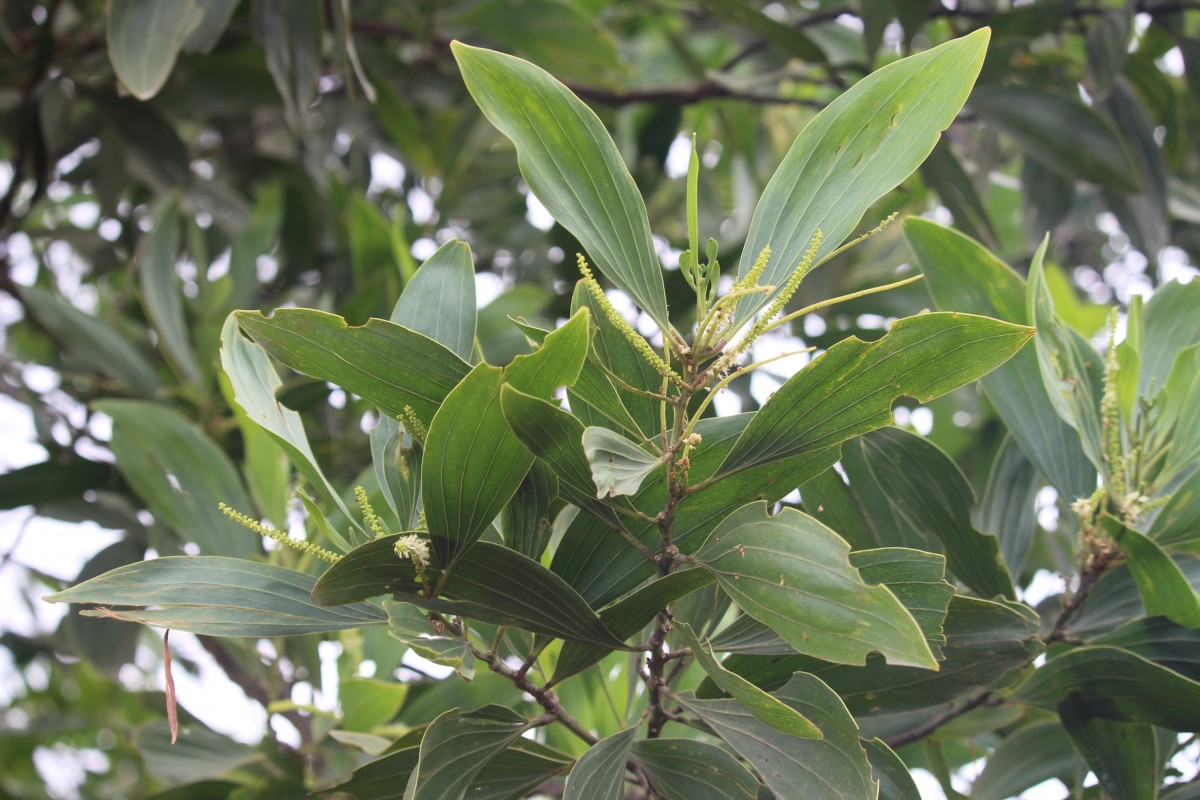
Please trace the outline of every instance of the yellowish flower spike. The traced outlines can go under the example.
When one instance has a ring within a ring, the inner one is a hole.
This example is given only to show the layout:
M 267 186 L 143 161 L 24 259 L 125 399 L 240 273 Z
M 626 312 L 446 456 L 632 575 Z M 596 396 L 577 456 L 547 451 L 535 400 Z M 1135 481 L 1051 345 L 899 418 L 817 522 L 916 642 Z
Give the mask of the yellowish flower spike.
M 383 525 L 381 518 L 376 514 L 369 500 L 365 490 L 362 486 L 355 486 L 355 496 L 360 508 L 364 521 L 375 535 L 375 539 L 385 536 L 387 532 Z
M 336 562 L 341 556 L 309 542 L 293 538 L 287 534 L 262 523 L 230 507 L 222 502 L 219 506 L 220 511 L 236 523 L 245 527 L 259 535 L 294 549 L 331 563 Z
M 577 263 L 587 289 L 599 313 L 603 313 L 609 321 L 659 374 L 670 379 L 677 384 L 681 384 L 682 380 L 678 375 L 654 350 L 650 345 L 612 305 L 599 284 L 582 254 L 577 254 Z
M 763 274 L 769 262 L 772 250 L 769 244 L 762 249 L 751 268 L 743 278 L 734 285 L 734 290 L 752 288 L 758 285 L 759 280 Z
M 423 447 L 427 437 L 427 431 L 426 427 L 417 416 L 411 406 L 406 404 L 399 418 L 406 432 L 419 444 Z
M 823 239 L 823 234 L 821 230 L 817 229 L 803 258 L 789 279 L 763 314 L 757 319 L 745 338 L 741 349 L 745 350 L 758 336 L 762 334 L 768 325 L 786 306 L 804 278 L 810 270 Z

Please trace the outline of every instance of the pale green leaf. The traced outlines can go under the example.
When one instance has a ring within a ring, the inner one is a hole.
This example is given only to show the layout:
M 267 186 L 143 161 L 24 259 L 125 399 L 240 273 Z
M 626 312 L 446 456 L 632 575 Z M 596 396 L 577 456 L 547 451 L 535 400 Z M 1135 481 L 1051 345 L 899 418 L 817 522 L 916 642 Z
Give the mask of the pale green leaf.
M 645 479 L 665 462 L 663 457 L 653 455 L 624 437 L 606 428 L 589 427 L 583 432 L 582 443 L 596 489 L 596 498 L 635 494 Z
M 407 284 L 391 315 L 392 322 L 433 339 L 467 362 L 471 360 L 475 337 L 476 315 L 475 271 L 470 249 L 464 241 L 452 240 L 441 247 L 423 263 Z
M 180 51 L 190 35 L 205 18 L 204 3 L 199 0 L 186 0 L 169 4 L 148 0 L 109 0 L 107 12 L 107 36 L 109 57 L 122 84 L 138 99 L 146 100 L 157 94 L 168 78 Z

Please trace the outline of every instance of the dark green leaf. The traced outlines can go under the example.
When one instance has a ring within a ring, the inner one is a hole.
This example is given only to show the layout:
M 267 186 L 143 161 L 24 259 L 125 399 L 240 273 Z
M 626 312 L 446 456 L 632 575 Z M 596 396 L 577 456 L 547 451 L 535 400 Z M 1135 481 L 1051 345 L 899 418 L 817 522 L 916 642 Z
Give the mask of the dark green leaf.
M 996 535 L 1005 561 L 1011 574 L 1019 576 L 1032 541 L 1036 525 L 1035 500 L 1043 481 L 1012 435 L 1006 436 L 993 462 L 980 510 L 980 530 Z
M 757 796 L 758 782 L 737 759 L 724 750 L 713 745 L 687 739 L 660 739 L 635 741 L 631 751 L 632 757 L 645 772 L 653 785 L 668 800 L 752 800 Z
M 136 743 L 149 773 L 165 784 L 191 783 L 221 776 L 262 761 L 263 757 L 261 753 L 212 730 L 195 721 L 180 726 L 178 740 L 172 745 L 171 734 L 165 719 L 144 724 L 136 733 Z
M 605 738 L 588 749 L 575 764 L 566 782 L 563 800 L 621 800 L 624 796 L 624 779 L 629 752 L 638 731 L 637 727 L 631 727 Z
M 1132 619 L 1113 630 L 1101 633 L 1090 639 L 1089 643 L 1113 646 L 1134 653 L 1200 683 L 1200 631 L 1184 627 L 1172 622 L 1165 617 L 1151 617 Z
M 990 32 L 985 29 L 889 65 L 866 76 L 817 115 L 798 136 L 758 202 L 747 237 L 737 275 L 745 276 L 765 246 L 771 247 L 771 259 L 759 284 L 782 286 L 797 267 L 818 229 L 823 235 L 814 263 L 819 263 L 846 239 L 872 204 L 906 178 L 924 161 L 966 100 L 983 61 Z M 737 308 L 737 319 L 744 322 L 769 301 L 758 295 L 754 301 L 743 300 Z
M 469 246 L 458 240 L 452 240 L 441 247 L 418 269 L 406 286 L 391 315 L 392 322 L 439 342 L 465 362 L 471 361 L 475 337 L 476 316 L 475 270 Z
M 350 327 L 341 317 L 311 309 L 278 309 L 268 318 L 257 312 L 235 312 L 239 326 L 279 361 L 292 369 L 319 380 L 332 382 L 375 403 L 385 413 L 399 418 L 409 405 L 419 418 L 427 425 L 447 395 L 470 372 L 470 367 L 443 346 L 425 336 L 384 320 L 372 319 L 362 326 Z
M 839 663 L 863 664 L 869 652 L 882 652 L 890 662 L 937 670 L 937 663 L 914 619 L 886 587 L 868 585 L 848 561 L 849 547 L 837 534 L 795 509 L 786 509 L 774 517 L 768 516 L 764 501 L 742 507 L 724 520 L 694 555 L 696 562 L 713 573 L 724 588 L 745 611 L 776 630 L 796 651 Z
M 784 734 L 762 723 L 734 700 L 698 700 L 685 696 L 679 699 L 685 710 L 699 717 L 758 772 L 764 784 L 779 797 L 820 797 L 835 800 L 875 800 L 878 791 L 866 753 L 859 741 L 857 726 L 836 694 L 815 677 L 800 673 L 775 693 L 780 700 L 817 725 L 823 735 L 822 739 L 801 739 Z
M 533 455 L 523 446 L 506 421 L 500 405 L 500 390 L 502 383 L 541 398 L 549 397 L 558 386 L 574 384 L 586 356 L 589 338 L 589 316 L 585 310 L 549 336 L 535 353 L 518 357 L 504 369 L 480 363 L 445 399 L 430 425 L 422 462 L 422 497 L 433 548 L 442 569 L 448 569 L 479 538 L 513 496 L 532 463 Z
M 1026 726 L 1006 737 L 989 757 L 985 768 L 972 785 L 971 800 L 1003 800 L 1050 779 L 1074 774 L 1076 757 L 1069 738 L 1057 721 L 1043 721 Z
M 267 66 L 283 101 L 289 124 L 298 132 L 306 132 L 308 125 L 310 99 L 316 91 L 321 67 L 321 21 L 319 8 L 314 5 L 294 6 L 287 0 L 255 0 L 252 4 L 252 17 L 255 33 L 265 49 Z
M 386 622 L 386 616 L 376 607 L 359 603 L 331 608 L 317 607 L 310 597 L 315 580 L 307 575 L 281 567 L 237 558 L 205 556 L 159 558 L 122 567 L 46 598 L 52 602 L 81 603 L 100 606 L 93 614 L 212 636 L 258 637 L 286 636 L 348 629 Z M 114 606 L 134 606 L 139 608 L 110 608 Z
M 691 649 L 693 657 L 713 682 L 736 700 L 759 721 L 778 731 L 797 737 L 810 739 L 821 738 L 822 733 L 813 722 L 806 718 L 794 708 L 760 689 L 742 677 L 723 668 L 713 655 L 707 644 L 699 641 L 687 623 L 677 623 L 675 628 L 682 642 Z
M 1120 192 L 1137 192 L 1140 185 L 1134 164 L 1122 143 L 1107 122 L 1094 111 L 1080 102 L 1042 89 L 1014 86 L 980 85 L 972 92 L 969 104 L 972 109 L 1005 132 L 1031 157 L 1044 167 L 1069 178 L 1089 181 Z M 1069 129 L 1073 134 L 1068 139 L 1060 134 Z
M 607 131 L 595 114 L 558 81 L 537 67 L 520 59 L 456 42 L 452 47 L 468 89 L 487 117 L 517 148 L 520 169 L 533 192 L 560 224 L 578 238 L 602 272 L 623 290 L 666 331 L 669 325 L 661 268 L 652 243 L 644 202 Z
M 1135 246 L 1153 259 L 1170 241 L 1169 218 L 1167 204 L 1167 177 L 1162 151 L 1155 137 L 1155 124 L 1128 82 L 1121 78 L 1111 88 L 1111 93 L 1100 106 L 1106 111 L 1129 150 L 1143 188 L 1141 192 L 1131 195 L 1110 194 L 1106 199 Z
M 395 513 L 403 529 L 410 529 L 416 526 L 419 516 L 420 454 L 416 446 L 406 449 L 404 445 L 405 432 L 402 425 L 391 418 L 383 416 L 370 433 L 372 460 L 380 489 L 389 505 Z
M 719 474 L 728 475 L 763 464 L 820 453 L 828 467 L 838 458 L 838 444 L 848 439 L 892 423 L 891 403 L 905 395 L 925 403 L 975 379 L 1005 362 L 1029 340 L 1033 332 L 1029 328 L 965 314 L 931 313 L 896 321 L 886 335 L 870 344 L 853 337 L 839 342 L 786 382 L 752 420 L 722 465 Z
M 883 742 L 877 739 L 862 741 L 872 767 L 874 779 L 880 783 L 879 800 L 921 800 L 921 795 L 905 763 Z
M 1056 413 L 1042 381 L 1034 348 L 1023 350 L 980 381 L 1003 422 L 1031 462 L 1063 495 L 1071 499 L 1090 495 L 1096 486 L 1096 474 L 1081 450 L 1079 437 Z M 978 243 L 957 232 L 923 219 L 911 218 L 904 222 L 904 233 L 927 280 L 934 301 L 942 309 L 959 309 L 1019 323 L 1027 322 L 1026 289 L 1020 277 Z
M 500 528 L 507 546 L 536 561 L 540 559 L 549 541 L 552 528 L 551 507 L 558 494 L 558 479 L 544 461 L 536 460 L 526 475 L 516 493 L 500 514 Z
M 1128 568 L 1137 586 L 1147 616 L 1162 615 L 1181 625 L 1191 628 L 1200 628 L 1200 597 L 1192 588 L 1180 567 L 1154 541 L 1137 531 L 1126 527 L 1106 515 L 1102 520 L 1104 530 L 1117 541 L 1127 558 Z
M 955 225 L 973 238 L 995 242 L 997 238 L 986 207 L 980 197 L 975 184 L 955 155 L 947 140 L 941 139 L 919 169 L 925 181 L 937 194 L 942 203 L 953 215 Z
M 1090 716 L 1117 721 L 1142 722 L 1180 731 L 1193 731 L 1200 725 L 1200 685 L 1171 670 L 1118 648 L 1089 646 L 1075 649 L 1050 660 L 1026 679 L 1016 690 L 1013 699 L 1048 709 L 1055 709 L 1061 700 L 1073 693 L 1085 705 Z
M 115 620 L 82 616 L 74 606 L 59 628 L 59 634 L 70 651 L 84 657 L 102 672 L 115 677 L 122 666 L 133 661 L 141 630 L 136 626 L 122 624 Z M 97 552 L 85 563 L 75 580 L 75 586 L 119 567 L 141 561 L 145 554 L 145 546 L 130 540 L 121 540 Z
M 504 546 L 481 541 L 466 552 L 446 578 L 440 598 L 425 598 L 411 562 L 395 555 L 394 546 L 399 534 L 374 539 L 347 554 L 322 575 L 313 590 L 313 599 L 323 607 L 351 603 L 386 594 L 427 609 L 564 638 L 617 649 L 623 646 L 604 626 L 584 600 L 548 569 Z M 426 568 L 428 574 L 437 574 L 437 561 Z
M 1166 755 L 1159 753 L 1157 739 L 1152 725 L 1122 723 L 1092 716 L 1088 704 L 1069 695 L 1058 706 L 1059 716 L 1076 749 L 1097 777 L 1103 794 L 1116 800 L 1157 800 L 1159 783 L 1158 770 Z
M 512 744 L 530 726 L 524 719 L 505 707 L 492 705 L 466 713 L 456 709 L 444 713 L 430 724 L 421 740 L 413 800 L 463 800 L 473 780 L 488 761 Z
M 7 471 L 0 475 L 0 510 L 7 510 L 28 505 L 38 505 L 68 499 L 80 499 L 89 490 L 101 488 L 113 483 L 115 476 L 112 465 L 74 457 L 64 462 L 46 461 Z

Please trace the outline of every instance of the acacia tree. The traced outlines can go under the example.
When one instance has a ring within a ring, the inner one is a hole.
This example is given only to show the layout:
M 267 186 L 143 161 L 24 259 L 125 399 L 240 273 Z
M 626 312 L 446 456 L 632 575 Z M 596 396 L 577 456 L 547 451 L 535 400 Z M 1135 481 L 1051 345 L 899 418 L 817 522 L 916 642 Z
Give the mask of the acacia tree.
M 116 424 L 111 447 L 121 474 L 157 525 L 97 557 L 81 578 L 133 561 L 56 597 L 96 607 L 66 625 L 67 644 L 112 667 L 130 657 L 138 629 L 97 615 L 198 632 L 234 678 L 266 704 L 287 671 L 318 669 L 314 639 L 341 630 L 342 707 L 334 716 L 276 703 L 303 731 L 299 751 L 242 751 L 187 719 L 173 762 L 167 723 L 145 726 L 138 742 L 154 775 L 199 796 L 291 792 L 314 787 L 361 796 L 521 796 L 536 791 L 580 796 L 665 796 L 821 796 L 916 796 L 904 765 L 928 767 L 948 785 L 963 737 L 998 746 L 973 793 L 1003 798 L 1050 776 L 1076 782 L 1091 768 L 1107 797 L 1157 796 L 1178 732 L 1193 728 L 1192 566 L 1196 331 L 1187 313 L 1194 287 L 1165 286 L 1148 307 L 1130 306 L 1127 336 L 1101 359 L 1075 331 L 1089 317 L 1037 251 L 1028 286 L 980 244 L 929 222 L 906 220 L 902 230 L 941 312 L 897 319 L 886 333 L 809 335 L 822 351 L 756 414 L 713 415 L 721 388 L 737 389 L 787 324 L 849 308 L 905 316 L 906 301 L 864 305 L 914 291 L 911 280 L 880 297 L 877 263 L 889 264 L 888 233 L 843 254 L 865 213 L 869 229 L 902 203 L 886 193 L 934 153 L 926 180 L 956 161 L 937 141 L 966 99 L 984 56 L 982 31 L 873 72 L 806 126 L 731 244 L 700 241 L 721 214 L 722 183 L 694 149 L 678 219 L 661 230 L 687 247 L 663 274 L 645 203 L 603 125 L 567 88 L 524 61 L 458 46 L 464 82 L 491 122 L 513 142 L 527 186 L 555 218 L 584 281 L 563 298 L 565 323 L 476 315 L 472 250 L 450 241 L 415 269 L 401 227 L 388 228 L 370 204 L 339 192 L 353 277 L 334 314 L 304 309 L 220 316 L 256 293 L 253 268 L 295 200 L 288 188 L 262 191 L 250 225 L 205 233 L 198 215 L 237 211 L 202 165 L 151 214 L 137 263 L 137 299 L 186 403 L 173 409 L 161 402 L 163 375 L 110 329 L 39 288 L 14 290 L 51 335 L 115 381 L 80 393 Z M 984 490 L 982 505 L 947 452 L 888 423 L 898 397 L 928 402 L 1002 364 L 982 385 L 998 419 L 986 446 L 954 447 Z M 158 70 L 139 74 L 138 4 L 112 4 L 109 43 L 119 77 L 136 96 L 154 96 L 193 33 L 218 37 L 236 4 L 209 5 Z M 368 441 L 369 470 L 335 422 L 311 440 L 300 415 L 331 382 L 379 414 Z M 321 123 L 287 68 L 271 30 L 283 11 L 262 3 L 245 22 L 257 32 L 286 103 L 281 118 L 303 135 Z M 992 217 L 1003 204 L 956 178 L 940 188 L 961 225 L 999 245 Z M 388 677 L 407 648 L 453 667 L 473 684 L 355 678 L 366 659 Z M 298 542 L 259 520 L 285 523 L 291 470 L 300 476 L 309 541 L 262 557 L 257 541 L 223 516 L 288 545 Z M 574 86 L 593 102 L 771 99 L 714 82 L 658 96 Z M 993 83 L 972 94 L 972 110 L 999 118 L 1041 108 L 1065 102 Z M 1036 564 L 1079 572 L 1073 592 L 1035 610 L 1014 601 Z M 192 266 L 228 241 L 229 272 L 179 293 L 180 230 Z M 66 458 L 17 476 L 23 481 L 71 468 L 72 491 L 112 486 L 110 470 Z M 1059 530 L 1034 537 L 1033 495 L 1048 482 L 1064 501 Z M 1044 158 L 1069 174 L 1090 157 L 1120 166 L 1125 145 L 1109 127 L 1109 145 Z M 819 264 L 834 257 L 860 281 L 846 297 L 821 296 Z M 646 315 L 636 330 L 603 291 L 588 260 Z M 452 155 L 478 181 L 481 162 L 514 161 L 504 149 Z M 508 231 L 463 225 L 500 263 Z M 1103 110 L 1067 103 L 1080 132 L 1104 129 Z M 188 542 L 204 555 L 140 561 L 147 535 L 161 554 Z M 313 634 L 280 640 L 268 670 L 252 656 L 255 638 Z M 383 111 L 412 160 L 429 145 Z M 1045 200 L 1044 175 L 1028 169 L 1024 189 Z M 40 198 L 15 193 L 8 199 L 26 219 Z M 366 27 L 338 9 L 329 21 L 340 32 Z M 123 384 L 150 401 L 107 398 Z M 341 39 L 348 68 L 360 60 L 350 37 Z M 781 28 L 743 17 L 746 25 L 782 37 Z M 721 282 L 719 256 L 741 261 Z M 217 441 L 244 460 L 244 480 Z M 233 418 L 209 396 L 220 384 Z M 1033 159 L 1040 139 L 1015 137 Z M 776 98 L 825 104 L 801 91 Z M 550 399 L 565 385 L 570 412 Z M 290 370 L 282 386 L 271 356 Z

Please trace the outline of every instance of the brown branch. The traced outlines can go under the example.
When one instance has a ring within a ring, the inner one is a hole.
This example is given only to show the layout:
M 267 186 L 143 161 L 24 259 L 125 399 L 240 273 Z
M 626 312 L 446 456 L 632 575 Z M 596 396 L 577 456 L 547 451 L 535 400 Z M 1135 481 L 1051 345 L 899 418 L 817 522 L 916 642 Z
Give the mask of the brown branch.
M 973 694 L 960 705 L 932 718 L 921 724 L 907 731 L 888 737 L 884 737 L 884 742 L 891 748 L 895 749 L 921 739 L 935 732 L 938 728 L 978 707 L 997 704 L 999 702 L 992 699 L 990 690 L 984 689 Z

